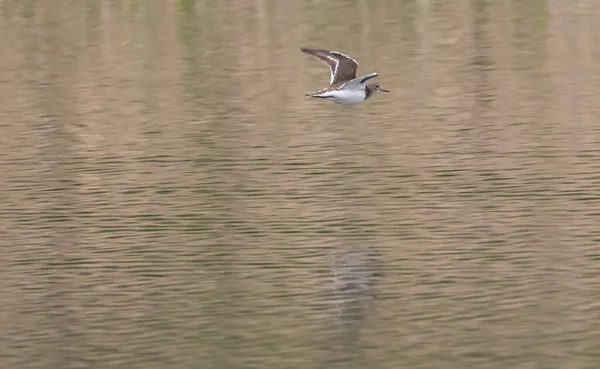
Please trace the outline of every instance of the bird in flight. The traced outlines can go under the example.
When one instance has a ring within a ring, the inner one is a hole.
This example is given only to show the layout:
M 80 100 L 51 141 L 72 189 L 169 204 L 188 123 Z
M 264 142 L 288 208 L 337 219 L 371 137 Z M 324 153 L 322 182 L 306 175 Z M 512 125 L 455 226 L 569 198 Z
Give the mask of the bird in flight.
M 377 76 L 375 72 L 356 78 L 356 74 L 359 64 L 355 59 L 340 52 L 321 49 L 300 48 L 302 52 L 315 56 L 329 66 L 331 75 L 329 87 L 320 90 L 314 93 L 305 95 L 311 97 L 328 99 L 340 104 L 357 104 L 371 97 L 377 92 L 391 92 L 380 87 L 378 83 L 367 83 L 367 81 Z

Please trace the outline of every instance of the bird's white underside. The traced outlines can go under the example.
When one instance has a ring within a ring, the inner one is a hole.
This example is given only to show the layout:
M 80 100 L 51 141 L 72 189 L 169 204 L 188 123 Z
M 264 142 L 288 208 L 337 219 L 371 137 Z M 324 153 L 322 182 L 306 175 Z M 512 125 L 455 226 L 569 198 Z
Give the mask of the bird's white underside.
M 337 103 L 342 104 L 356 104 L 361 102 L 365 100 L 366 94 L 364 87 L 363 89 L 359 89 L 335 90 L 329 91 L 319 94 L 315 94 L 312 96 L 321 97 L 325 97 Z
M 342 104 L 355 104 L 364 101 L 366 97 L 366 85 L 368 80 L 377 76 L 377 72 L 374 72 L 348 81 L 338 88 L 334 90 L 327 91 L 313 95 L 311 96 L 328 98 L 337 103 Z

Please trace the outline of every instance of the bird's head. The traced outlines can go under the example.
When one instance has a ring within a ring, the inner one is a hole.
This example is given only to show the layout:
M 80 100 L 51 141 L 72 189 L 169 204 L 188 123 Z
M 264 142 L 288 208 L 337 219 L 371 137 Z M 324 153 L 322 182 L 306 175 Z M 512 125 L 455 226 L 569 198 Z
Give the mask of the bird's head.
M 381 88 L 378 83 L 373 83 L 369 85 L 374 89 L 372 90 L 377 91 L 389 93 L 391 91 Z

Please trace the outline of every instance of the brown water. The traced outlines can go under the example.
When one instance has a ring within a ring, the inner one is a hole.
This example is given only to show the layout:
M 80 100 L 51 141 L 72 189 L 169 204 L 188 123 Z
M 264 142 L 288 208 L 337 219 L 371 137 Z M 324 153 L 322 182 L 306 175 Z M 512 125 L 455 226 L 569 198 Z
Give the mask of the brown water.
M 315 1 L 159 1 L 5 0 L 0 3 L 0 200 L 0 368 L 600 368 L 600 2 L 595 0 Z M 352 107 L 303 96 L 325 86 L 330 74 L 320 61 L 299 51 L 300 46 L 334 48 L 359 59 L 361 75 L 377 70 L 381 86 L 393 90 Z

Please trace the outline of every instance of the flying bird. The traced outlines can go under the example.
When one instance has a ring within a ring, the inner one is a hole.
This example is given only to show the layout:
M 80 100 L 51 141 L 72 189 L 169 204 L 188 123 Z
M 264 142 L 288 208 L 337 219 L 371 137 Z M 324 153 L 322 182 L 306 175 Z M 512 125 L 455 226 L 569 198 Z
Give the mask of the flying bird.
M 357 104 L 373 96 L 377 92 L 391 92 L 380 87 L 378 83 L 367 83 L 367 81 L 379 75 L 375 72 L 356 78 L 356 74 L 359 64 L 356 60 L 351 57 L 340 52 L 321 49 L 300 48 L 302 52 L 315 56 L 329 66 L 331 75 L 329 87 L 320 90 L 314 93 L 305 95 L 311 97 L 328 99 L 340 104 Z

